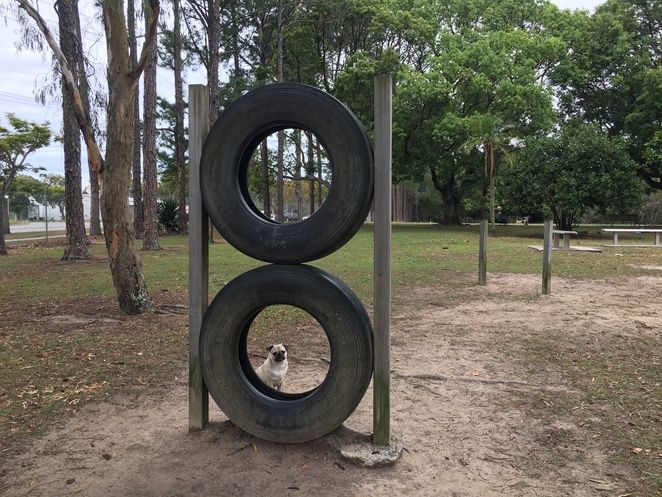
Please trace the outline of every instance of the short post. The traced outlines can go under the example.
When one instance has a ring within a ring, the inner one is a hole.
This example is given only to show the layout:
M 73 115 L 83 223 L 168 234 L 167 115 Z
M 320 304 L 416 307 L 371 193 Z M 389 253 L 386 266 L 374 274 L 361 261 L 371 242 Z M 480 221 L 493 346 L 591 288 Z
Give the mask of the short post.
M 391 441 L 390 436 L 390 316 L 391 294 L 391 169 L 392 136 L 391 132 L 392 112 L 392 81 L 390 75 L 377 75 L 374 80 L 375 122 L 375 178 L 374 207 L 374 369 L 373 396 L 373 444 L 377 446 L 389 446 Z
M 660 241 L 660 234 L 661 233 L 657 232 L 653 235 L 655 236 L 655 240 L 654 244 L 655 246 L 659 246 L 661 244 Z
M 208 115 L 209 109 L 207 88 L 203 85 L 189 85 L 189 159 L 190 163 L 189 178 L 189 430 L 202 429 L 208 421 L 209 405 L 209 396 L 202 374 L 200 359 L 199 343 L 202 320 L 208 305 L 208 238 L 209 234 L 207 214 L 203 206 L 200 185 L 200 163 L 204 141 L 208 133 L 209 122 Z
M 486 285 L 487 254 L 488 225 L 488 220 L 482 219 L 480 223 L 479 255 L 479 285 Z
M 563 236 L 563 249 L 566 251 L 570 250 L 570 233 L 565 233 Z
M 552 261 L 552 240 L 553 224 L 551 220 L 544 220 L 544 242 L 542 278 L 542 293 L 548 296 L 551 292 L 551 283 Z

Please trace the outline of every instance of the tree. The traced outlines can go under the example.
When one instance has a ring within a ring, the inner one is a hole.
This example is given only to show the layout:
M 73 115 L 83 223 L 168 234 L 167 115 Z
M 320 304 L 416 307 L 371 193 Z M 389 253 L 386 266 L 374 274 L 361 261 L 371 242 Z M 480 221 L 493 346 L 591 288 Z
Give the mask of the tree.
M 558 134 L 532 139 L 520 154 L 517 161 L 511 165 L 505 163 L 502 178 L 504 202 L 513 210 L 528 213 L 542 210 L 552 215 L 555 223 L 561 230 L 571 230 L 580 220 L 587 208 L 595 208 L 606 214 L 629 214 L 640 206 L 643 198 L 643 185 L 636 173 L 636 165 L 629 157 L 621 139 L 611 139 L 597 127 L 573 122 L 567 125 Z
M 71 97 L 63 83 L 62 88 L 64 164 L 65 174 L 65 199 L 66 243 L 62 260 L 71 260 L 90 259 L 91 255 L 88 248 L 88 241 L 86 233 L 82 197 L 81 158 L 80 131 L 78 127 Z M 74 71 L 77 84 L 81 84 L 81 65 L 78 60 L 82 57 L 82 48 L 79 37 L 79 20 L 78 5 L 76 0 L 62 0 L 56 4 L 58 17 L 60 40 L 60 45 L 69 65 Z
M 132 167 L 132 184 L 131 193 L 133 200 L 133 222 L 134 236 L 138 239 L 142 239 L 144 235 L 144 214 L 142 185 L 141 136 L 140 107 L 140 89 L 138 84 L 133 91 L 135 95 L 134 102 L 133 152 Z M 129 46 L 131 62 L 131 67 L 135 69 L 138 63 L 138 57 L 136 27 L 136 23 L 135 0 L 127 0 L 127 27 L 129 39 Z
M 65 85 L 74 103 L 78 124 L 82 131 L 90 159 L 103 179 L 102 214 L 104 226 L 104 234 L 111 270 L 120 308 L 130 314 L 143 313 L 153 307 L 141 271 L 141 264 L 133 245 L 132 231 L 128 218 L 128 196 L 132 156 L 135 88 L 156 38 L 159 5 L 157 0 L 150 0 L 150 4 L 155 13 L 153 23 L 148 27 L 142 53 L 136 67 L 132 67 L 129 54 L 128 36 L 123 1 L 105 0 L 101 3 L 104 22 L 108 60 L 107 76 L 109 92 L 107 115 L 107 129 L 106 160 L 102 157 L 91 125 L 83 107 L 78 86 L 61 49 L 46 23 L 35 8 L 26 0 L 18 0 L 22 9 L 35 20 L 39 29 L 56 56 L 64 78 Z
M 568 17 L 559 32 L 570 46 L 567 55 L 551 73 L 551 80 L 557 88 L 561 108 L 568 118 L 579 118 L 599 126 L 611 136 L 620 136 L 626 140 L 628 151 L 638 166 L 638 173 L 651 188 L 662 189 L 662 170 L 654 157 L 656 144 L 655 134 L 662 119 L 658 103 L 662 95 L 662 88 L 655 82 L 662 59 L 662 3 L 658 0 L 609 0 L 596 8 L 595 14 L 576 13 Z
M 156 121 L 157 95 L 156 82 L 157 60 L 157 47 L 155 43 L 151 48 L 147 58 L 143 79 L 144 94 L 143 103 L 143 193 L 144 225 L 143 250 L 160 250 L 158 235 L 157 192 L 156 136 Z M 153 21 L 154 13 L 150 5 L 145 6 L 145 18 L 146 32 Z
M 9 112 L 6 116 L 10 127 L 0 126 L 0 255 L 7 255 L 5 236 L 9 227 L 6 223 L 7 219 L 5 211 L 5 196 L 18 173 L 26 171 L 37 171 L 42 168 L 28 163 L 27 158 L 35 151 L 46 146 L 50 143 L 51 133 L 47 122 L 40 125 L 20 119 Z
M 161 59 L 163 65 L 172 69 L 174 74 L 175 100 L 173 112 L 174 116 L 174 121 L 171 128 L 174 132 L 173 142 L 176 173 L 176 192 L 178 199 L 178 220 L 179 232 L 183 234 L 188 233 L 188 220 L 186 214 L 186 204 L 187 180 L 185 151 L 186 147 L 185 129 L 184 125 L 185 107 L 183 92 L 183 79 L 182 68 L 185 61 L 182 57 L 183 52 L 182 47 L 181 16 L 180 0 L 173 0 L 173 31 L 163 28 Z

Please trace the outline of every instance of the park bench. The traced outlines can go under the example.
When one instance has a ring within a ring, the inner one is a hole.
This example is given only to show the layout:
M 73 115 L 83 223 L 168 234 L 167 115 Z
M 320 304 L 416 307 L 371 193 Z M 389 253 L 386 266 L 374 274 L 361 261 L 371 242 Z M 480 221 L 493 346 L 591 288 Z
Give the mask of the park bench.
M 622 228 L 609 228 L 601 230 L 604 232 L 613 234 L 613 243 L 603 245 L 606 247 L 662 247 L 661 240 L 662 228 L 628 228 L 630 229 Z M 619 244 L 619 233 L 654 233 L 654 244 Z

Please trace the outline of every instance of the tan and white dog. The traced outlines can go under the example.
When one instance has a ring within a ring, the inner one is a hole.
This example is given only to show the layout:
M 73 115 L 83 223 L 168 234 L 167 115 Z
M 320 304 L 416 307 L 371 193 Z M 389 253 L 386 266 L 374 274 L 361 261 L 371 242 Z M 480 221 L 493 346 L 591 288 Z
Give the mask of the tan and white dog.
M 281 344 L 267 346 L 268 356 L 262 365 L 255 369 L 256 374 L 264 384 L 277 390 L 281 390 L 282 384 L 288 369 L 287 352 L 287 345 Z

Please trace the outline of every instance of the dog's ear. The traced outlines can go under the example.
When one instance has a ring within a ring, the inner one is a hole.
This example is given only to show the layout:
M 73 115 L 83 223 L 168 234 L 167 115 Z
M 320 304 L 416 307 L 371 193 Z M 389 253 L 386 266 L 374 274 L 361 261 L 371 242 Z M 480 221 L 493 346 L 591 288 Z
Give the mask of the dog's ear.
M 286 351 L 289 351 L 288 346 L 287 344 L 283 344 L 283 348 L 284 347 Z
M 267 347 L 266 348 L 267 351 L 271 351 L 273 349 L 274 345 L 270 345 Z

